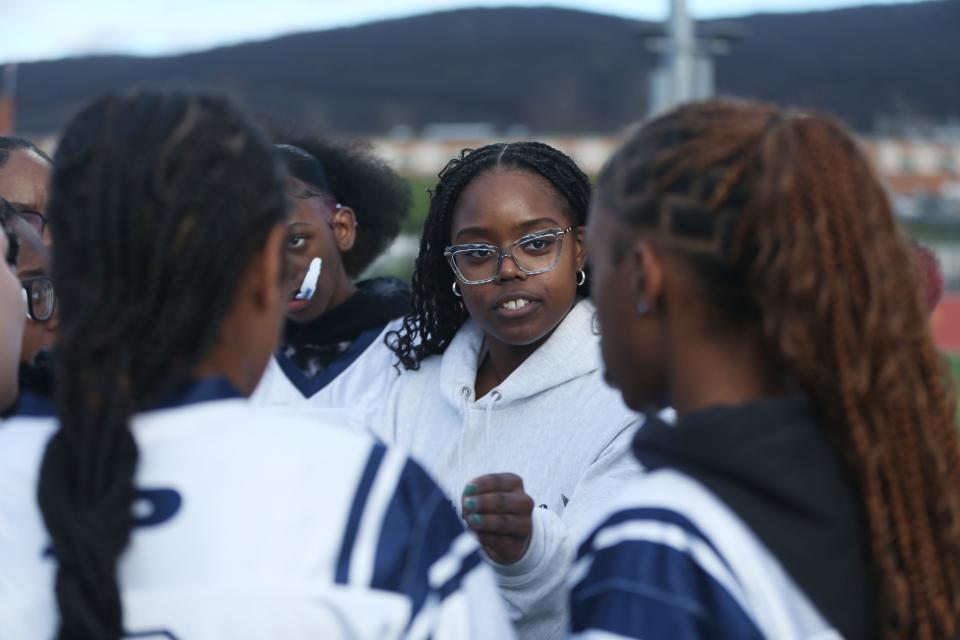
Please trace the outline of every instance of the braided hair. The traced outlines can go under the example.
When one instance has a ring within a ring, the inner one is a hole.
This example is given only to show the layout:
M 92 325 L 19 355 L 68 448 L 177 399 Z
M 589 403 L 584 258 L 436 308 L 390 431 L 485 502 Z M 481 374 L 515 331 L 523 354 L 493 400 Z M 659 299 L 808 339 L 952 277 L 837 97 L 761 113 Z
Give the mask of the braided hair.
M 54 234 L 54 276 L 60 287 L 60 331 L 56 369 L 56 402 L 61 426 L 46 447 L 39 479 L 39 504 L 57 556 L 56 593 L 60 614 L 59 638 L 116 638 L 123 635 L 123 615 L 117 576 L 117 559 L 129 542 L 138 450 L 128 425 L 131 415 L 154 404 L 190 378 L 195 367 L 214 345 L 247 264 L 263 247 L 270 230 L 283 221 L 286 212 L 281 172 L 270 145 L 240 112 L 226 100 L 211 96 L 139 92 L 97 99 L 69 122 L 57 152 L 48 212 Z
M 655 231 L 670 250 L 687 259 L 705 283 L 713 309 L 720 318 L 754 321 L 770 350 L 818 407 L 826 431 L 858 482 L 869 527 L 872 559 L 879 586 L 880 626 L 886 638 L 956 638 L 960 632 L 960 443 L 954 426 L 955 404 L 949 374 L 930 337 L 925 306 L 915 281 L 910 246 L 899 231 L 887 196 L 866 157 L 842 126 L 822 114 L 788 115 L 769 105 L 711 100 L 682 107 L 648 124 L 619 150 L 598 178 L 598 204 L 626 225 Z
M 590 180 L 572 158 L 551 146 L 537 142 L 491 144 L 474 150 L 465 149 L 440 172 L 438 185 L 430 194 L 430 203 L 412 279 L 413 312 L 404 319 L 400 330 L 387 333 L 386 340 L 404 368 L 415 371 L 424 359 L 432 355 L 443 353 L 467 318 L 467 313 L 451 289 L 455 278 L 443 254 L 444 249 L 450 243 L 452 219 L 459 195 L 473 179 L 496 168 L 525 171 L 546 179 L 562 197 L 567 206 L 566 215 L 578 226 L 585 225 L 591 193 Z M 580 295 L 589 295 L 589 282 L 580 287 Z

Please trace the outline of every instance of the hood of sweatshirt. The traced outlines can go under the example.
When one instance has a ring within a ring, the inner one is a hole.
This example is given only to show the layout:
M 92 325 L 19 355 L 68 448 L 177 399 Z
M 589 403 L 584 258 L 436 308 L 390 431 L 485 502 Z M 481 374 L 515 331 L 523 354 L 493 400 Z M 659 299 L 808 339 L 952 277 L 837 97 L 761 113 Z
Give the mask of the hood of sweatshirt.
M 593 330 L 595 309 L 591 301 L 583 299 L 576 303 L 546 341 L 496 388 L 498 405 L 503 406 L 526 399 L 573 379 L 596 370 L 602 366 L 598 337 Z M 473 320 L 468 320 L 455 336 L 443 354 L 441 362 L 441 394 L 448 403 L 460 410 L 469 391 L 469 399 L 474 400 L 474 386 L 484 344 L 484 333 Z
M 716 407 L 681 416 L 673 427 L 651 413 L 634 438 L 634 454 L 647 469 L 673 468 L 699 481 L 737 514 L 762 541 L 825 618 L 847 638 L 874 637 L 874 610 L 869 569 L 869 545 L 864 509 L 847 470 L 835 448 L 826 439 L 812 404 L 804 395 L 798 394 L 765 399 L 736 407 Z

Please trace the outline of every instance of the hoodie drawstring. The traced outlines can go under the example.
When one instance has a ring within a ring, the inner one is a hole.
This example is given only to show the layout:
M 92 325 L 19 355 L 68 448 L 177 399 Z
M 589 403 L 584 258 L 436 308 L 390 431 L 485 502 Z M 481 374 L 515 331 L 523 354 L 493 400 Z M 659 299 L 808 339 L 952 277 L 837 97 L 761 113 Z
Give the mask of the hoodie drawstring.
M 469 386 L 463 385 L 460 390 L 461 400 L 461 428 L 462 432 L 458 450 L 457 475 L 461 480 L 461 485 L 458 490 L 457 495 L 462 491 L 467 479 L 464 476 L 464 465 L 463 463 L 465 443 L 469 420 L 468 419 L 469 403 L 472 396 L 472 390 Z M 456 503 L 457 512 L 461 514 L 461 507 L 459 499 Z
M 484 447 L 484 466 L 485 472 L 490 473 L 495 472 L 490 468 L 489 443 L 489 436 L 491 415 L 494 404 L 502 398 L 500 392 L 495 389 L 490 392 L 490 397 L 485 408 L 485 414 L 483 439 Z
M 467 438 L 467 431 L 469 427 L 469 405 L 472 399 L 473 391 L 469 386 L 463 385 L 460 390 L 461 410 L 461 426 L 462 432 L 457 461 L 458 469 L 458 475 L 461 479 L 462 484 L 467 482 L 464 471 L 464 451 Z M 489 436 L 492 411 L 495 403 L 502 399 L 502 394 L 494 388 L 489 394 L 489 398 L 485 406 L 483 429 L 483 439 L 482 468 L 486 474 L 495 472 L 490 465 L 490 455 Z

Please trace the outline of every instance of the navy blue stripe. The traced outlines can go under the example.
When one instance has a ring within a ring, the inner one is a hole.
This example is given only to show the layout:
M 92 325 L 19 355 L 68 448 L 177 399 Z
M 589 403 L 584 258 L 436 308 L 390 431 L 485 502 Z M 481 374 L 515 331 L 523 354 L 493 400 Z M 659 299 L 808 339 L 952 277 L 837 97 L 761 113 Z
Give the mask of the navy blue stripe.
M 482 562 L 480 555 L 479 550 L 475 550 L 462 559 L 461 565 L 456 574 L 449 579 L 445 584 L 440 587 L 439 592 L 441 601 L 453 593 L 460 589 L 463 579 L 475 568 Z
M 590 570 L 583 580 L 573 588 L 571 595 L 571 622 L 574 633 L 597 629 L 633 638 L 716 638 L 761 639 L 763 635 L 729 592 L 686 553 L 656 542 L 630 540 L 601 550 L 593 555 Z
M 372 588 L 405 594 L 411 601 L 411 621 L 418 614 L 431 592 L 442 586 L 429 583 L 429 570 L 439 560 L 450 553 L 453 543 L 465 531 L 450 502 L 426 472 L 416 462 L 408 461 L 400 476 L 396 492 L 385 514 L 375 560 Z
M 335 582 L 339 584 L 346 584 L 348 580 L 351 559 L 360 523 L 373 483 L 386 452 L 384 445 L 376 444 L 372 448 L 369 458 L 357 487 L 344 535 L 337 564 Z
M 166 409 L 212 401 L 238 398 L 243 397 L 225 377 L 213 377 L 191 380 L 179 385 L 165 393 L 159 400 L 150 407 L 151 410 Z
M 2 414 L 2 418 L 19 417 L 56 417 L 56 410 L 54 402 L 51 398 L 45 397 L 26 389 L 21 389 L 20 394 L 15 404 Z
M 577 560 L 590 552 L 596 536 L 604 529 L 629 521 L 652 521 L 671 524 L 679 527 L 692 536 L 701 540 L 713 550 L 732 574 L 737 575 L 734 570 L 710 539 L 700 529 L 684 516 L 674 511 L 665 508 L 640 507 L 619 511 L 612 515 L 593 531 L 587 539 L 578 547 Z
M 346 370 L 375 340 L 383 330 L 383 327 L 377 327 L 363 332 L 356 338 L 342 355 L 314 377 L 310 377 L 305 373 L 287 356 L 281 352 L 275 353 L 275 358 L 281 369 L 288 379 L 300 392 L 306 398 L 310 398 L 319 392 Z

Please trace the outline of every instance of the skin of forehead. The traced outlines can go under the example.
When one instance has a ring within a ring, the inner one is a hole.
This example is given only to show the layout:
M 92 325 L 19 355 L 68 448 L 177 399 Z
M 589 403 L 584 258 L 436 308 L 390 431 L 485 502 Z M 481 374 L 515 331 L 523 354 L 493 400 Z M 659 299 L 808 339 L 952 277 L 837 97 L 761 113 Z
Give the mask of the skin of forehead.
M 7 160 L 0 168 L 0 196 L 12 203 L 18 204 L 39 212 L 43 212 L 46 206 L 51 166 L 32 150 L 17 149 L 10 152 Z
M 451 235 L 455 243 L 471 243 L 479 240 L 457 238 L 458 232 L 469 227 L 483 227 L 502 236 L 499 240 L 508 245 L 523 236 L 542 229 L 520 229 L 521 225 L 530 220 L 543 217 L 550 217 L 554 222 L 544 227 L 557 226 L 564 228 L 570 225 L 564 212 L 565 202 L 562 195 L 543 177 L 527 171 L 506 169 L 495 169 L 479 176 L 465 187 L 454 210 L 451 228 Z M 492 182 L 508 188 L 494 192 L 489 188 Z

